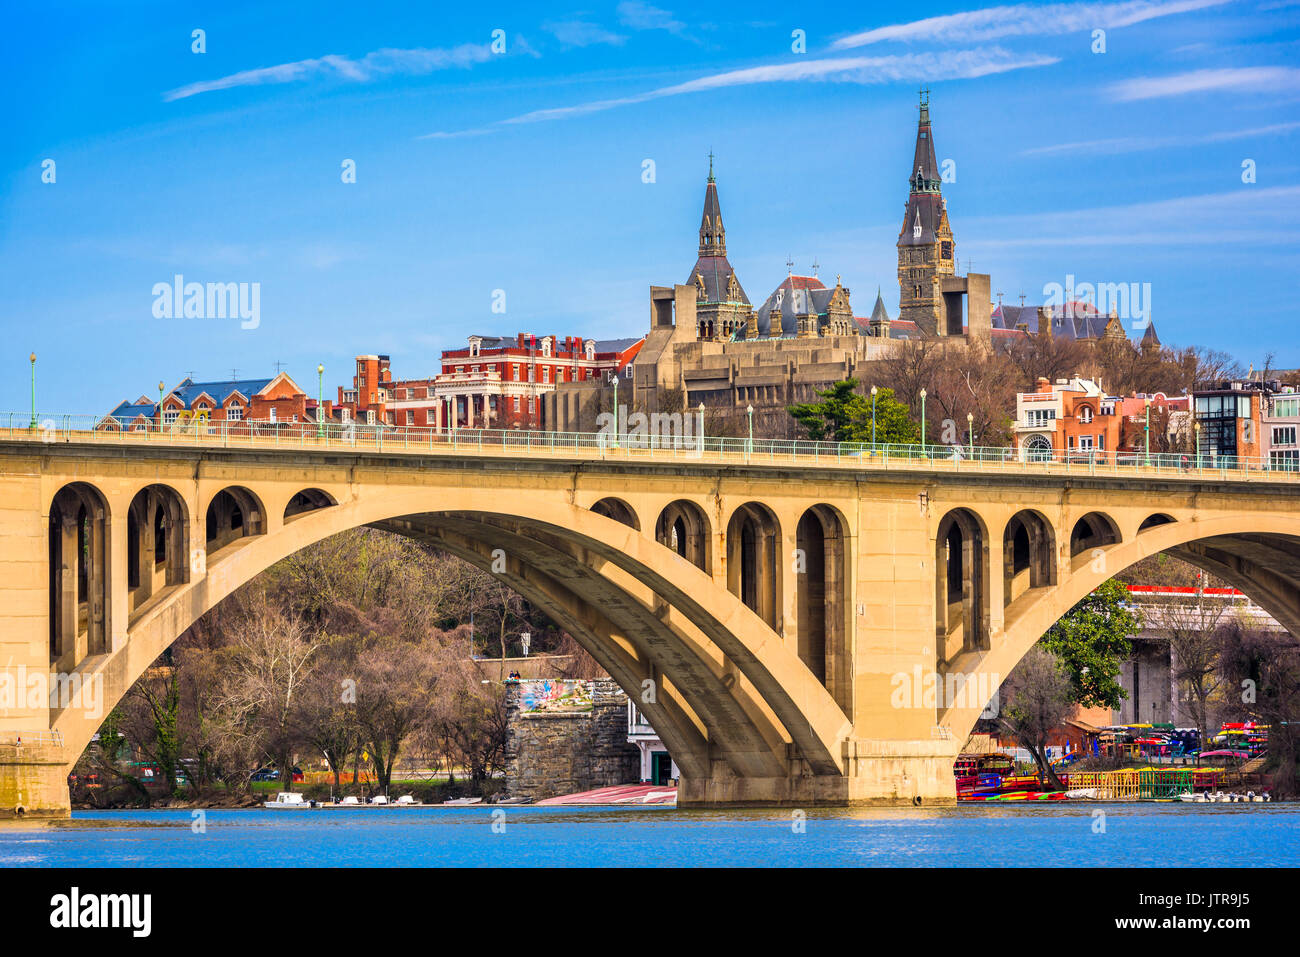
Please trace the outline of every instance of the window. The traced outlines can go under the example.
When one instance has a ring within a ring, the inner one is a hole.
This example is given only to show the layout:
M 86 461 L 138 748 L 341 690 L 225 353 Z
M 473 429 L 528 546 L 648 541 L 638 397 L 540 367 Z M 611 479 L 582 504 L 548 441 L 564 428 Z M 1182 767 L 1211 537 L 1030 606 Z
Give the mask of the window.
M 1284 427 L 1274 427 L 1272 431 L 1272 444 L 1276 446 L 1293 446 L 1297 444 L 1297 427 L 1293 426 L 1286 426 Z
M 521 410 L 521 399 L 517 395 L 514 399 L 514 412 L 519 413 Z
M 414 412 L 411 410 L 406 410 L 405 415 L 405 424 L 408 426 L 414 425 L 415 420 L 414 417 Z
M 1079 414 L 1079 418 L 1080 422 L 1085 424 L 1090 423 L 1093 419 L 1093 411 L 1090 406 L 1085 405 L 1080 407 Z
M 227 418 L 235 421 L 242 420 L 243 416 L 243 408 L 239 403 L 234 403 L 229 408 L 227 412 Z
M 178 410 L 174 408 L 164 410 L 163 415 L 163 424 L 173 424 L 176 420 L 178 416 Z
M 375 425 L 375 412 L 372 408 L 366 411 L 366 417 L 367 425 Z
M 543 383 L 548 384 L 550 383 L 550 367 L 542 367 L 542 373 L 543 377 L 542 379 Z
M 1080 450 L 1090 450 L 1094 448 L 1094 440 L 1092 435 L 1081 435 L 1079 438 L 1079 444 L 1078 446 Z
M 1055 409 L 1050 408 L 1046 409 L 1029 409 L 1025 411 L 1026 426 L 1037 428 L 1050 427 L 1055 419 Z
M 344 425 L 350 423 L 352 415 L 351 410 L 347 408 L 340 409 L 341 415 L 341 421 Z
M 1293 450 L 1273 451 L 1270 455 L 1270 468 L 1291 471 L 1300 471 L 1300 449 Z
M 1104 434 L 1097 434 L 1097 440 L 1096 445 L 1097 449 L 1104 451 L 1106 446 L 1105 445 L 1105 438 Z
M 271 407 L 269 410 L 269 421 L 274 424 L 277 420 L 277 412 L 275 407 Z
M 531 417 L 535 412 L 535 398 L 530 396 L 528 402 L 528 412 Z
M 1282 398 L 1274 398 L 1273 409 L 1273 417 L 1280 418 L 1300 417 L 1300 396 L 1296 397 Z
M 511 377 L 514 381 L 518 381 L 520 378 L 520 366 L 517 364 L 512 364 L 511 368 L 512 370 Z

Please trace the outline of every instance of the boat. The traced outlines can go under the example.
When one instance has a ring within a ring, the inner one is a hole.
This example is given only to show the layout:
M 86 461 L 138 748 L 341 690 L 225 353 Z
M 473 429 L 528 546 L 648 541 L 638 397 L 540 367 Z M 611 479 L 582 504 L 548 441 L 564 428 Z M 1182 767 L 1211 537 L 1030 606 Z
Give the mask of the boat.
M 385 806 L 389 804 L 389 801 L 386 795 L 379 794 L 371 798 L 369 803 L 374 806 Z
M 264 802 L 264 807 L 276 809 L 292 809 L 297 810 L 314 808 L 314 802 L 307 802 L 302 794 L 294 792 L 279 792 L 274 800 Z
M 354 795 L 348 795 L 350 796 L 345 796 L 338 802 L 339 806 L 361 806 L 358 798 Z
M 408 794 L 398 797 L 394 804 L 402 806 L 418 806 L 422 803 L 416 800 L 415 800 L 413 796 Z

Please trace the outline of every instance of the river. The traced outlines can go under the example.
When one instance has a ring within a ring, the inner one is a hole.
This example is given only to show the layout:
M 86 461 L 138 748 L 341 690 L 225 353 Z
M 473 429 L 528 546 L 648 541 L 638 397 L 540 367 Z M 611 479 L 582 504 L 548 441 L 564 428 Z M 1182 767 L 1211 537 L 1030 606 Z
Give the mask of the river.
M 0 824 L 0 867 L 25 866 L 787 866 L 1295 866 L 1300 863 L 1300 804 L 1254 805 L 1072 804 L 1041 807 L 841 810 L 755 810 L 710 811 L 655 808 L 486 807 L 328 810 L 210 810 L 197 814 L 187 810 L 75 812 L 70 821 Z

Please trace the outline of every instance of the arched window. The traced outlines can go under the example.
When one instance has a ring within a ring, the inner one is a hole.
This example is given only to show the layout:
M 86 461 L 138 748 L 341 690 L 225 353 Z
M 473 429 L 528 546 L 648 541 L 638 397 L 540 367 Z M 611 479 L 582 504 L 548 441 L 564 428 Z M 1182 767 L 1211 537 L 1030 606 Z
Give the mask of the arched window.
M 1093 412 L 1090 406 L 1084 405 L 1080 407 L 1079 414 L 1079 418 L 1080 422 L 1085 424 L 1090 423 L 1093 419 Z

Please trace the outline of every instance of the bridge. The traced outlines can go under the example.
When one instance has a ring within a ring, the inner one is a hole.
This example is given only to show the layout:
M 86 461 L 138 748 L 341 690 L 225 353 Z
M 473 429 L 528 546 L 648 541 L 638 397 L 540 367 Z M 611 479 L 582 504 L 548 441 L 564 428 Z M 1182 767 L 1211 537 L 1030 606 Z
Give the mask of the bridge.
M 106 431 L 48 423 L 0 430 L 0 811 L 68 815 L 67 775 L 112 706 L 177 637 L 216 604 L 285 556 L 343 530 L 366 526 L 411 536 L 498 575 L 577 639 L 633 698 L 669 747 L 680 769 L 682 805 L 940 803 L 955 800 L 952 761 L 1000 681 L 1053 623 L 1099 584 L 1145 556 L 1166 551 L 1241 588 L 1291 632 L 1300 634 L 1300 475 L 1196 466 L 1156 458 L 1150 465 L 1012 460 L 1006 451 L 962 455 L 946 450 L 714 439 L 636 441 L 627 436 L 393 430 L 191 426 L 143 432 Z M 96 708 L 75 694 L 92 687 Z

